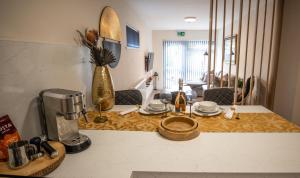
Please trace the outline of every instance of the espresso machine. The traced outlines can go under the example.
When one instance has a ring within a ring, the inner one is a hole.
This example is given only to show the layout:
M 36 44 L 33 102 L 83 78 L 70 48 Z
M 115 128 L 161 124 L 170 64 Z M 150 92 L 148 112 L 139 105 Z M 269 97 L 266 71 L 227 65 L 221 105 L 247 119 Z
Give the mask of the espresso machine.
M 90 139 L 85 135 L 79 133 L 78 123 L 78 119 L 82 114 L 85 115 L 85 106 L 83 102 L 83 95 L 80 91 L 76 91 L 61 89 L 49 89 L 45 90 L 40 93 L 41 109 L 43 117 L 41 118 L 42 124 L 42 130 L 49 140 L 59 141 L 64 144 L 67 153 L 75 153 L 80 152 L 88 148 L 91 144 Z

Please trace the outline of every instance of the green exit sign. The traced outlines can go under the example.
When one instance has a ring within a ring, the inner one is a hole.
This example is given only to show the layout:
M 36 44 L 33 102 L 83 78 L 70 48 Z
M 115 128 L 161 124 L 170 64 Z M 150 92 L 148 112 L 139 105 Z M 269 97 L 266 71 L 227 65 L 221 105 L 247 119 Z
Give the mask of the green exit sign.
M 184 37 L 185 36 L 185 32 L 177 32 L 177 36 Z

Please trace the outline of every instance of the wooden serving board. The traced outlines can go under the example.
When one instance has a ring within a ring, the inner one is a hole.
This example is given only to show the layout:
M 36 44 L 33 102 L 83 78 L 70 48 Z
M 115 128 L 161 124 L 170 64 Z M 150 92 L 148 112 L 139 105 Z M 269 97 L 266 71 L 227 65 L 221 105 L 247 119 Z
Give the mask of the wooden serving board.
M 64 145 L 59 142 L 48 141 L 50 142 L 48 143 L 58 151 L 58 155 L 56 158 L 52 159 L 46 154 L 42 157 L 30 162 L 29 164 L 22 168 L 18 169 L 10 169 L 8 165 L 8 162 L 0 162 L 0 174 L 8 175 L 29 176 L 36 176 L 38 177 L 43 176 L 48 174 L 57 168 L 63 160 L 65 156 L 65 149 Z
M 158 130 L 161 135 L 168 139 L 173 140 L 179 141 L 190 140 L 198 136 L 200 133 L 198 129 L 199 126 L 197 121 L 193 119 L 186 117 L 174 116 L 176 117 L 171 117 L 163 119 L 160 124 Z

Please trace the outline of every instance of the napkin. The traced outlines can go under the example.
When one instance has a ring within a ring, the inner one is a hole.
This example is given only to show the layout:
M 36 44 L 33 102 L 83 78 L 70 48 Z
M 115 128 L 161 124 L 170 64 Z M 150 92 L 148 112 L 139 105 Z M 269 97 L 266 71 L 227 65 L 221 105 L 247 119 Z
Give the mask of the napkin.
M 138 108 L 133 108 L 120 112 L 120 115 L 125 115 L 132 112 L 136 111 Z
M 224 117 L 227 119 L 232 119 L 234 113 L 235 112 L 230 109 L 226 111 Z

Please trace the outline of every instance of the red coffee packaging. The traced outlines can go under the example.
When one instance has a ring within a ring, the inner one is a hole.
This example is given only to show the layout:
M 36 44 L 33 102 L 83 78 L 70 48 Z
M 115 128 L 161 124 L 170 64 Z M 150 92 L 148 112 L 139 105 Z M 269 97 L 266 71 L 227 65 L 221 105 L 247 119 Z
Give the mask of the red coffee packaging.
M 13 124 L 11 120 L 8 115 L 7 115 L 0 117 L 0 161 L 7 161 L 8 159 L 8 145 L 13 142 L 19 141 L 20 140 L 20 136 L 17 130 Z

